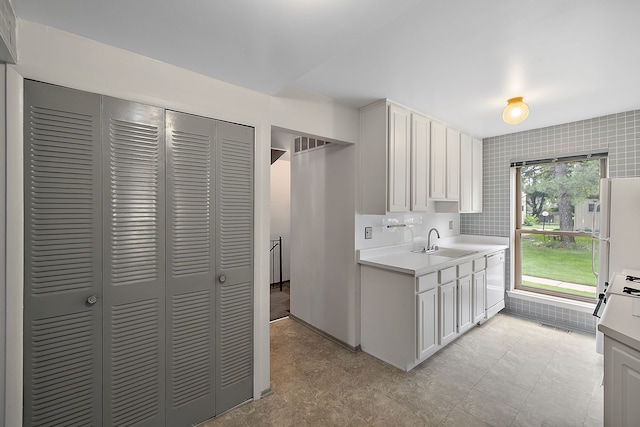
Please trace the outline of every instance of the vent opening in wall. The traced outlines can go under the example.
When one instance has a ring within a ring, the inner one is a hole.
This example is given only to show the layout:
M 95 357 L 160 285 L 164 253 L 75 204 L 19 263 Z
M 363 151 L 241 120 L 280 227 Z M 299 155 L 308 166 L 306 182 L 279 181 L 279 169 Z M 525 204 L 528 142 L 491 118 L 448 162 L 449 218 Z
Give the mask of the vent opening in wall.
M 299 154 L 303 152 L 308 151 L 324 148 L 332 144 L 330 143 L 332 142 L 313 138 L 303 137 L 297 137 L 294 141 L 294 154 Z
M 539 327 L 556 330 L 562 332 L 568 333 L 572 333 L 572 331 L 568 329 L 561 327 L 559 327 L 552 325 L 544 323 L 540 323 L 539 326 Z

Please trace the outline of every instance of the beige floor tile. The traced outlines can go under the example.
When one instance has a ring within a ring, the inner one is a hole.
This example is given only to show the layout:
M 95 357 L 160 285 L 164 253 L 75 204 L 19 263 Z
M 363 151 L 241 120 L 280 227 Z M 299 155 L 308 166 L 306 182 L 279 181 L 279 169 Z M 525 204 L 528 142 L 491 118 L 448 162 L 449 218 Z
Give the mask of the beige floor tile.
M 517 379 L 513 379 L 496 374 L 493 370 L 484 376 L 474 387 L 474 389 L 503 403 L 515 409 L 520 409 L 533 388 L 533 385 L 529 386 L 520 383 Z
M 460 408 L 457 407 L 452 410 L 444 420 L 438 425 L 441 427 L 459 427 L 463 426 L 468 427 L 491 427 L 491 425 L 469 414 Z
M 510 426 L 516 417 L 518 410 L 509 406 L 502 402 L 477 390 L 472 390 L 458 405 L 458 407 L 474 417 L 496 427 L 505 426 Z
M 271 323 L 271 387 L 273 394 L 259 401 L 247 403 L 203 425 L 207 427 L 290 426 L 472 426 L 501 425 L 529 426 L 602 425 L 602 389 L 596 387 L 602 376 L 602 359 L 592 351 L 594 338 L 540 327 L 538 323 L 507 315 L 499 314 L 481 326 L 473 329 L 410 372 L 403 372 L 363 352 L 352 352 L 324 338 L 301 324 L 289 319 Z

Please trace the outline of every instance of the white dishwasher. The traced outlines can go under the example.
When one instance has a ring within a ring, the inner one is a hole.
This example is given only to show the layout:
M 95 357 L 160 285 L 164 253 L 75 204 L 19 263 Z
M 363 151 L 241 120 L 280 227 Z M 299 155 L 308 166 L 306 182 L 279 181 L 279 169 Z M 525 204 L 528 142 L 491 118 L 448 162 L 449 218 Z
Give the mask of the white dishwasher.
M 504 297 L 505 297 L 505 251 L 500 251 L 487 256 L 486 277 L 486 318 L 489 319 L 505 307 Z

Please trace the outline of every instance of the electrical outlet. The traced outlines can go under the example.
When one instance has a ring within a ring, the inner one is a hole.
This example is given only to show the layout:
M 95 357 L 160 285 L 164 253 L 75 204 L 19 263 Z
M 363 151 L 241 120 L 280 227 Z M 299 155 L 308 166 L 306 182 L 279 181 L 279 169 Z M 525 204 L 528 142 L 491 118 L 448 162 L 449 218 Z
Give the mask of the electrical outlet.
M 454 222 L 455 221 L 451 220 L 449 222 L 449 230 L 453 230 L 454 226 Z
M 372 239 L 372 227 L 365 227 L 365 239 Z

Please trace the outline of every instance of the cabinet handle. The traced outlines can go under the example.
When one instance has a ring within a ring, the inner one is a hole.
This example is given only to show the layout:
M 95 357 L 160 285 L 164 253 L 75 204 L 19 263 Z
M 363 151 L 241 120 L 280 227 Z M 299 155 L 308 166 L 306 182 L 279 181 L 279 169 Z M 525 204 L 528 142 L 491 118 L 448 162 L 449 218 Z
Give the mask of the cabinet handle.
M 98 299 L 96 295 L 92 295 L 88 297 L 86 301 L 88 305 L 95 305 Z
M 225 275 L 220 275 L 219 277 L 219 281 L 220 283 L 224 283 L 226 280 L 227 279 Z

